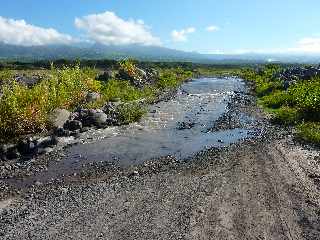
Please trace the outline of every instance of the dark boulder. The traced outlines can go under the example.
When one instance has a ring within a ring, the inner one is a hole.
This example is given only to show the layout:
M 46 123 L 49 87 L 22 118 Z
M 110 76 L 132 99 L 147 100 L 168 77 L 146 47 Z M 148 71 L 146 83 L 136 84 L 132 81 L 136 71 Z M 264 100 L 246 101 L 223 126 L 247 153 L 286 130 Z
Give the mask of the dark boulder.
M 106 82 L 114 78 L 115 76 L 114 72 L 111 70 L 107 70 L 105 71 L 96 78 L 97 80 L 102 82 Z
M 82 128 L 82 122 L 78 120 L 68 120 L 64 125 L 64 129 L 72 131 L 81 130 Z
M 28 139 L 24 139 L 20 140 L 17 146 L 19 152 L 24 155 L 29 154 L 30 154 L 34 153 L 36 149 L 36 145 L 34 141 L 30 138 L 26 138 Z

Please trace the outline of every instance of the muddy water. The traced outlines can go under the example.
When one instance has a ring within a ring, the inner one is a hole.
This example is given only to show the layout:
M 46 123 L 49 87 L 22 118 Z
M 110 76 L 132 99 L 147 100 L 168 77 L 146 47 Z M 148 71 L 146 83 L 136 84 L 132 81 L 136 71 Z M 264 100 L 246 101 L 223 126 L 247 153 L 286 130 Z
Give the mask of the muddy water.
M 105 161 L 114 163 L 123 166 L 142 163 L 147 160 L 169 155 L 173 155 L 179 159 L 183 159 L 193 155 L 197 152 L 215 146 L 224 146 L 247 137 L 248 133 L 247 129 L 236 129 L 218 132 L 210 132 L 209 130 L 217 119 L 225 112 L 228 101 L 235 91 L 240 91 L 244 89 L 244 84 L 240 79 L 234 78 L 201 78 L 185 83 L 180 89 L 177 95 L 174 99 L 156 104 L 150 107 L 149 112 L 140 122 L 125 126 L 109 128 L 102 130 L 94 130 L 86 133 L 81 136 L 81 140 L 83 144 L 74 145 L 67 150 L 64 158 L 59 162 L 51 163 L 48 168 L 48 171 L 24 180 L 24 183 L 39 180 L 44 183 L 47 179 L 56 178 L 64 174 L 70 174 L 80 170 L 84 163 Z

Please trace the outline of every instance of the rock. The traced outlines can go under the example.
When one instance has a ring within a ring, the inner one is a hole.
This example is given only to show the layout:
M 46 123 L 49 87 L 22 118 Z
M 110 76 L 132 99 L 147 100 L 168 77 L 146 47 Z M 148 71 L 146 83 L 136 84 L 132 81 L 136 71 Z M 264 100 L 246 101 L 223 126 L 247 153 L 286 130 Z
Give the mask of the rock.
M 46 148 L 38 148 L 37 150 L 37 154 L 45 154 L 49 153 L 53 151 L 53 148 L 49 147 L 44 147 Z
M 68 110 L 64 109 L 56 109 L 50 114 L 49 119 L 49 120 L 54 128 L 56 128 L 63 127 L 64 125 L 69 119 L 71 115 L 71 114 Z
M 43 184 L 39 181 L 35 181 L 34 185 L 37 186 L 41 186 Z
M 86 98 L 86 102 L 91 103 L 96 101 L 100 99 L 101 99 L 101 95 L 99 93 L 95 92 L 89 92 L 88 94 L 87 92 Z
M 178 122 L 177 125 L 177 129 L 180 130 L 190 129 L 194 127 L 195 123 L 191 122 Z
M 60 137 L 66 137 L 70 136 L 70 131 L 63 128 L 64 127 L 58 127 L 60 128 L 56 128 L 54 131 L 55 136 Z
M 58 144 L 57 143 L 57 142 L 56 138 L 55 138 L 51 136 L 47 136 L 47 137 L 40 138 L 37 140 L 36 141 L 36 147 L 39 148 L 44 148 Z
M 303 80 L 307 80 L 311 79 L 316 76 L 320 75 L 320 66 L 316 67 L 310 66 L 308 67 L 295 67 L 287 68 L 284 70 L 274 75 L 275 78 L 278 78 L 283 81 L 283 85 L 285 89 L 289 88 L 291 85 L 295 84 L 299 81 Z
M 6 157 L 8 160 L 16 159 L 21 157 L 21 155 L 18 150 L 16 145 L 11 144 L 6 146 L 5 145 Z
M 97 112 L 93 114 L 92 114 L 91 118 L 92 122 L 93 125 L 97 127 L 102 128 L 106 126 L 107 125 L 108 117 L 105 113 L 101 112 Z
M 114 78 L 115 76 L 114 77 L 114 72 L 111 70 L 107 70 L 105 71 L 97 77 L 97 80 L 100 81 L 105 82 L 109 81 L 109 80 Z
M 70 136 L 72 136 L 76 138 L 79 138 L 80 136 L 81 131 L 82 130 L 78 129 L 73 131 L 70 133 Z
M 106 126 L 106 123 L 108 119 L 108 116 L 101 110 L 89 109 L 91 110 L 84 109 L 80 111 L 80 116 L 82 124 L 87 127 L 91 126 L 95 126 L 100 128 Z
M 64 129 L 72 131 L 80 130 L 82 129 L 82 125 L 81 121 L 77 120 L 67 120 L 67 121 L 64 125 Z
M 157 78 L 155 75 L 157 74 L 156 71 L 145 70 L 140 68 L 136 67 L 133 72 L 128 73 L 126 70 L 122 69 L 119 70 L 119 72 L 116 77 L 120 79 L 126 80 L 130 82 L 133 85 L 137 87 L 142 87 L 146 85 L 150 85 L 151 83 L 155 82 Z
M 36 148 L 36 146 L 32 139 L 31 138 L 27 138 L 27 139 L 20 140 L 17 147 L 18 147 L 19 152 L 23 154 L 30 154 L 34 152 Z
M 37 75 L 29 76 L 18 74 L 17 75 L 16 74 L 14 78 L 15 80 L 15 81 L 28 87 L 32 87 L 33 86 L 42 80 L 42 77 Z

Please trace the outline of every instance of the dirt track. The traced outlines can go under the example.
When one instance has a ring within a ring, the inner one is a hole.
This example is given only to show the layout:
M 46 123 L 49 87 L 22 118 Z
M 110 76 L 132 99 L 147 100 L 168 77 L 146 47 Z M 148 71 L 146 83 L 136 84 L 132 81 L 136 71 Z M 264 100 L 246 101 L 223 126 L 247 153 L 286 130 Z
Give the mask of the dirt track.
M 296 239 L 320 239 L 320 161 L 319 152 L 315 150 L 307 150 L 296 143 L 288 136 L 273 134 L 278 129 L 271 127 L 266 130 L 264 138 L 245 141 L 222 150 L 213 149 L 199 153 L 187 162 L 180 163 L 169 157 L 157 162 L 150 163 L 131 169 L 120 175 L 107 177 L 100 172 L 100 176 L 84 183 L 43 186 L 35 187 L 20 195 L 0 202 L 0 239 L 154 239 Z

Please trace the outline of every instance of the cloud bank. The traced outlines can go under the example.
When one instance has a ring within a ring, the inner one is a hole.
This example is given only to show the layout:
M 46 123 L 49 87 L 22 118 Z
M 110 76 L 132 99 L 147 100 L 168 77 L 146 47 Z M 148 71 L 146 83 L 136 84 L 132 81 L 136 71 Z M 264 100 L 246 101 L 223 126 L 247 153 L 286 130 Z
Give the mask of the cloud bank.
M 142 20 L 125 20 L 117 16 L 115 13 L 109 11 L 99 14 L 94 14 L 75 19 L 75 25 L 77 28 L 85 31 L 89 39 L 102 44 L 109 45 L 122 45 L 131 44 L 154 45 L 161 45 L 161 41 L 157 38 L 152 35 L 148 28 Z
M 53 44 L 69 44 L 75 41 L 70 35 L 60 33 L 56 30 L 52 28 L 43 28 L 32 25 L 25 22 L 25 20 L 20 20 L 8 19 L 0 16 L 0 42 L 8 44 L 18 45 L 25 46 L 35 46 Z
M 309 38 L 304 38 L 299 41 L 298 42 L 296 47 L 289 50 L 294 52 L 311 53 L 320 53 L 320 38 L 312 37 L 307 37 Z

